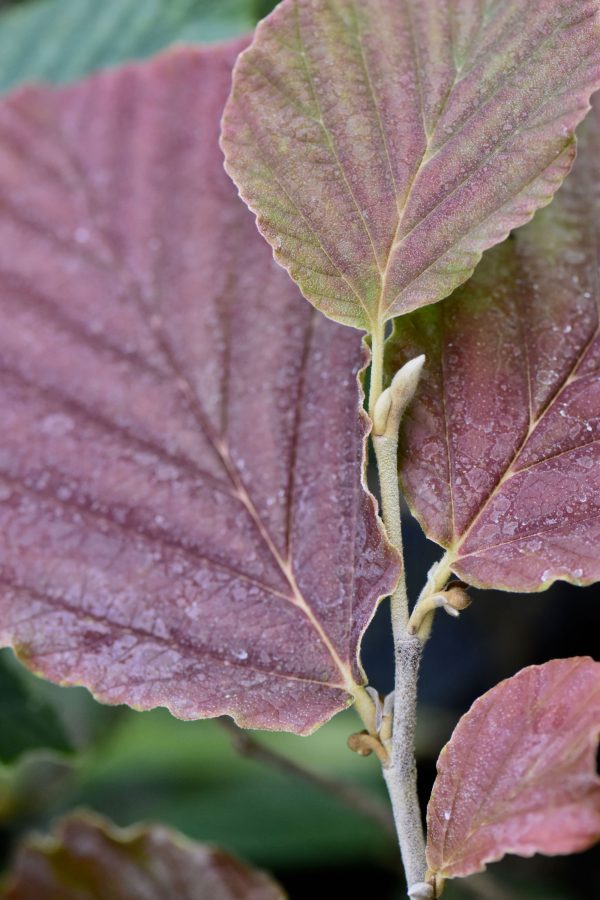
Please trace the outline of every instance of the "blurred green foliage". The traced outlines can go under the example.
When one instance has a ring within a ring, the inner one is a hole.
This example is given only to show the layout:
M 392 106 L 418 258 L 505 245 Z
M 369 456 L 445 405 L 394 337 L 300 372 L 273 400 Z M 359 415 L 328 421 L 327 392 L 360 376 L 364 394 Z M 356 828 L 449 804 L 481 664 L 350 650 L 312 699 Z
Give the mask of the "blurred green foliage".
M 215 842 L 265 867 L 298 867 L 368 859 L 390 868 L 397 864 L 394 843 L 380 829 L 315 788 L 236 754 L 229 737 L 215 721 L 185 722 L 174 719 L 164 710 L 142 713 L 123 708 L 101 708 L 84 689 L 49 686 L 23 670 L 20 680 L 27 683 L 27 692 L 47 723 L 54 723 L 80 751 L 73 759 L 57 758 L 52 755 L 35 753 L 4 773 L 0 788 L 0 823 L 16 830 L 31 824 L 44 829 L 53 817 L 77 806 L 92 808 L 123 826 L 148 819 L 173 826 L 194 838 Z M 286 734 L 259 734 L 261 742 L 316 771 L 360 783 L 383 796 L 383 789 L 376 762 L 363 760 L 345 748 L 346 737 L 358 726 L 353 712 L 338 716 L 309 739 Z M 0 652 L 0 671 L 11 671 L 10 651 Z
M 0 654 L 0 763 L 10 763 L 19 758 L 23 753 L 42 748 L 47 748 L 60 752 L 67 752 L 73 749 L 57 711 L 35 691 L 31 689 L 30 680 L 11 666 L 8 662 L 5 654 Z
M 261 0 L 31 0 L 16 6 L 10 5 L 0 12 L 0 90 L 5 90 L 25 80 L 40 79 L 60 82 L 75 79 L 93 70 L 131 59 L 147 57 L 174 43 L 209 42 L 227 39 L 250 31 L 261 16 L 269 11 L 275 2 Z

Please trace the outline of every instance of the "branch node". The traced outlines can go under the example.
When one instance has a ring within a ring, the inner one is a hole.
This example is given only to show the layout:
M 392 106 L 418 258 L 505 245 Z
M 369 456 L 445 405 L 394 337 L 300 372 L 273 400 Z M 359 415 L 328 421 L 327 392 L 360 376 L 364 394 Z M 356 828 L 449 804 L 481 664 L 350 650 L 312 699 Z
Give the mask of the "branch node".
M 428 869 L 426 875 L 427 883 L 432 886 L 434 893 L 433 895 L 436 899 L 441 897 L 445 887 L 446 879 L 439 873 L 434 872 L 430 869 Z
M 429 869 L 426 875 L 427 882 L 419 882 L 411 886 L 408 892 L 408 896 L 413 900 L 438 900 L 442 895 L 445 885 L 445 879 L 438 873 L 433 873 Z
M 381 436 L 385 434 L 388 419 L 392 403 L 392 396 L 390 388 L 386 388 L 380 395 L 376 401 L 373 416 L 373 436 Z
M 378 735 L 381 729 L 383 717 L 383 706 L 381 697 L 377 690 L 370 686 L 366 686 L 365 690 L 373 702 L 375 713 L 375 733 Z

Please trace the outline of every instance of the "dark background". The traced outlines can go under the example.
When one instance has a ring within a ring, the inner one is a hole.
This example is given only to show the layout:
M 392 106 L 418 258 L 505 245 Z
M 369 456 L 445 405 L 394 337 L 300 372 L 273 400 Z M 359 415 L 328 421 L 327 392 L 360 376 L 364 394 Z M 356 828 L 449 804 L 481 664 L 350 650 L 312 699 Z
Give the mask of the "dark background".
M 0 865 L 6 868 L 16 841 L 32 829 L 45 829 L 56 815 L 79 806 L 89 807 L 125 825 L 139 820 L 161 820 L 198 839 L 213 841 L 274 872 L 294 900 L 334 896 L 388 900 L 403 897 L 396 847 L 384 833 L 318 790 L 237 756 L 223 730 L 214 722 L 182 723 L 160 710 L 149 713 L 99 706 L 84 689 L 62 689 L 39 681 L 16 665 L 9 650 L 0 653 L 0 760 Z M 458 622 L 440 613 L 426 651 L 421 680 L 418 746 L 422 795 L 425 804 L 435 776 L 435 759 L 459 718 L 478 695 L 525 666 L 558 657 L 588 654 L 600 658 L 600 611 L 596 587 L 580 589 L 559 583 L 543 594 L 527 595 L 473 591 L 474 603 Z M 0 0 L 0 89 L 6 90 L 27 79 L 69 80 L 95 68 L 151 53 L 176 40 L 217 40 L 245 31 L 275 3 L 253 0 Z M 599 850 L 567 858 L 506 859 L 481 876 L 448 887 L 447 898 L 585 900 L 598 896 Z M 265 743 L 322 773 L 352 780 L 384 798 L 378 763 L 350 754 L 344 741 L 359 724 L 352 711 L 339 715 L 310 739 L 284 735 L 258 735 Z M 393 678 L 388 607 L 383 603 L 365 640 L 363 660 L 372 684 L 384 693 L 391 689 Z M 415 521 L 405 516 L 407 566 L 411 596 L 416 596 L 440 550 L 425 539 Z M 68 752 L 34 752 L 10 760 L 17 750 L 38 744 Z

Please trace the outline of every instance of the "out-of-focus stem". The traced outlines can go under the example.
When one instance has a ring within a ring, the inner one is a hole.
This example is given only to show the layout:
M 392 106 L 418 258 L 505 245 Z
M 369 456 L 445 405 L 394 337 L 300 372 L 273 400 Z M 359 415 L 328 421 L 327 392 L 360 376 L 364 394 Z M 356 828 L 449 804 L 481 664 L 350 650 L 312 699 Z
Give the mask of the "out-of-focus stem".
M 235 749 L 240 755 L 254 760 L 284 774 L 301 780 L 333 796 L 344 805 L 374 823 L 390 835 L 394 835 L 395 831 L 393 819 L 389 812 L 388 807 L 375 796 L 355 785 L 338 779 L 331 778 L 305 768 L 296 762 L 280 754 L 258 741 L 236 725 L 230 718 L 223 717 L 217 720 L 219 724 L 229 735 Z

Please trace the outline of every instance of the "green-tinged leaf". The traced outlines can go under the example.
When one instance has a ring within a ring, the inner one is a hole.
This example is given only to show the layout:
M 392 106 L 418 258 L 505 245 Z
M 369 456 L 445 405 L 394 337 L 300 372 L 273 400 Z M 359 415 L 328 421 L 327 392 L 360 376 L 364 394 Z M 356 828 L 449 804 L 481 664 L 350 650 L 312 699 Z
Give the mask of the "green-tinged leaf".
M 284 900 L 284 892 L 266 875 L 251 869 L 228 854 L 213 847 L 194 843 L 160 825 L 122 830 L 99 818 L 78 814 L 61 821 L 51 837 L 31 840 L 20 849 L 7 887 L 1 894 L 3 900 L 83 900 L 108 897 L 112 900 L 243 900 Z
M 469 277 L 484 250 L 530 219 L 536 209 L 548 203 L 571 166 L 574 154 L 573 131 L 588 110 L 590 93 L 600 85 L 600 36 L 597 0 L 323 0 L 284 0 L 257 30 L 252 46 L 238 59 L 231 98 L 224 119 L 223 142 L 229 170 L 281 264 L 286 267 L 311 302 L 333 319 L 377 333 L 385 320 L 443 298 Z
M 389 374 L 414 354 L 427 353 L 427 361 L 417 397 L 407 417 L 401 442 L 400 472 L 407 499 L 429 537 L 448 548 L 451 569 L 470 584 L 522 591 L 546 589 L 558 578 L 582 584 L 600 580 L 600 371 L 598 224 L 600 210 L 600 107 L 598 103 L 584 126 L 576 168 L 549 208 L 541 212 L 532 223 L 486 257 L 471 281 L 444 303 L 400 320 L 388 349 Z
M 146 57 L 175 42 L 206 42 L 225 39 L 251 30 L 260 13 L 255 0 L 42 0 L 0 14 L 0 91 L 27 80 L 71 81 L 93 70 L 133 58 Z
M 64 727 L 54 707 L 29 690 L 27 685 L 17 672 L 2 655 L 0 659 L 0 763 L 11 763 L 27 752 L 44 749 L 61 752 L 69 752 L 72 748 Z

